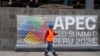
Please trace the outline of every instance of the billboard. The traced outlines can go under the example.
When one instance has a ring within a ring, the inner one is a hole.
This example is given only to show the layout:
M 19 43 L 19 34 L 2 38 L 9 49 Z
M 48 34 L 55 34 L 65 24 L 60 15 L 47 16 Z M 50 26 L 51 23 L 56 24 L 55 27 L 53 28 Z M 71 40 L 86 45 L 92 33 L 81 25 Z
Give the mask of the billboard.
M 56 36 L 55 35 L 53 46 L 54 44 L 55 49 L 64 50 L 68 49 L 72 49 L 75 48 L 75 49 L 79 48 L 77 49 L 81 48 L 79 49 L 85 48 L 89 48 L 93 47 L 92 48 L 100 46 L 98 44 L 98 17 L 95 15 L 32 15 L 34 16 L 30 15 L 32 16 L 28 15 L 17 15 L 17 40 L 16 49 L 35 49 L 33 50 L 38 49 L 36 50 L 41 49 L 42 49 L 46 48 L 47 44 L 45 42 L 44 44 L 44 39 L 46 32 L 48 28 L 48 24 L 51 23 L 55 26 L 53 28 L 55 31 L 56 32 L 59 34 Z

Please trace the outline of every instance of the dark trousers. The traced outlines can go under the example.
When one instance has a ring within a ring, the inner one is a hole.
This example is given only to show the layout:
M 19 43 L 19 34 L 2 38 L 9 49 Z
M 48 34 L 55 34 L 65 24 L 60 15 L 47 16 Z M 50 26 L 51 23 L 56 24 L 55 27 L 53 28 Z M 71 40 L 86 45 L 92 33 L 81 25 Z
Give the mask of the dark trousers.
M 56 54 L 56 53 L 53 47 L 53 43 L 48 42 L 48 45 L 46 49 L 45 54 L 46 56 L 48 53 L 48 51 L 52 51 L 52 54 L 55 56 Z

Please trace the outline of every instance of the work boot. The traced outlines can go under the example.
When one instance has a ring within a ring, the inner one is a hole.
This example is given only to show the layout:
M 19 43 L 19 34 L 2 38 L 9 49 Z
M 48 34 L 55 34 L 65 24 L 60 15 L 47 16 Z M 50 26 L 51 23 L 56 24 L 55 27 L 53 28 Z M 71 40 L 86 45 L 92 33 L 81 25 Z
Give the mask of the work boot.
M 58 56 L 59 55 L 55 53 L 57 52 L 53 52 L 53 54 L 54 56 Z
M 58 56 L 58 54 L 54 54 L 54 56 Z
M 44 56 L 50 56 L 48 54 Z
M 45 54 L 45 56 L 49 56 L 48 53 L 49 52 L 45 52 L 44 56 Z

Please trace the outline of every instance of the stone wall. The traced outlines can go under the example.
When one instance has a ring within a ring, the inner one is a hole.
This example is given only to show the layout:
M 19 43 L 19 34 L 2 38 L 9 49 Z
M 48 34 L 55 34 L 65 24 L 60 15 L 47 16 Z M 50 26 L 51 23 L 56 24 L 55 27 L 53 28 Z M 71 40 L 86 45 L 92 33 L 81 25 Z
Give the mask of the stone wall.
M 100 19 L 100 10 L 90 10 L 76 9 L 58 9 L 54 8 L 56 9 L 48 8 L 15 8 L 1 7 L 0 10 L 0 50 L 14 50 L 16 43 L 17 39 L 16 35 L 18 34 L 16 34 L 17 30 L 17 22 L 16 15 L 98 15 Z

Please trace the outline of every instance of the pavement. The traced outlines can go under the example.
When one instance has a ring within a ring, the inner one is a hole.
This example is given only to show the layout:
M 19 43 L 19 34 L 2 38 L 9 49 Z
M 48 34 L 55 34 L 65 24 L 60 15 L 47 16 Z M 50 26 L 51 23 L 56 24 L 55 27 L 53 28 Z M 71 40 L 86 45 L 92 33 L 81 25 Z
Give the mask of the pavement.
M 0 51 L 0 56 L 44 56 L 44 52 L 21 52 L 9 51 Z M 75 52 L 69 51 L 71 52 L 68 51 L 66 52 L 58 52 L 56 53 L 60 55 L 57 56 L 100 56 L 100 51 L 96 51 L 90 52 L 89 51 L 87 52 L 83 51 L 85 52 Z M 49 56 L 53 56 L 52 53 L 49 53 Z

